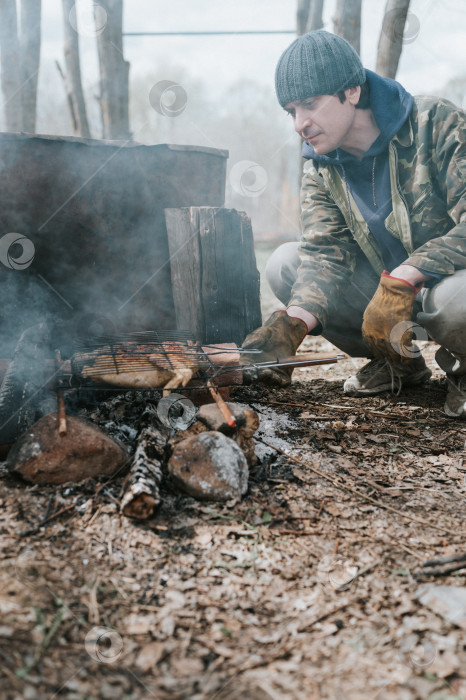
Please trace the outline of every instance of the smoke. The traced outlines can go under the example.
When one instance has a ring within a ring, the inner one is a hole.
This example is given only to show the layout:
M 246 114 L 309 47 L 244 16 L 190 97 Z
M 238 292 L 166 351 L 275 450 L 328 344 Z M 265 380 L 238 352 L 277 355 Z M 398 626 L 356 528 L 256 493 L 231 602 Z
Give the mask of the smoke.
M 0 285 L 3 301 L 0 317 L 0 356 L 11 356 L 22 330 L 44 320 L 52 326 L 52 344 L 63 345 L 73 336 L 96 332 L 122 332 L 156 329 L 173 329 L 177 326 L 172 295 L 170 258 L 164 208 L 197 205 L 220 206 L 223 202 L 224 157 L 197 150 L 171 149 L 165 146 L 146 146 L 124 143 L 83 142 L 76 139 L 44 138 L 0 134 Z

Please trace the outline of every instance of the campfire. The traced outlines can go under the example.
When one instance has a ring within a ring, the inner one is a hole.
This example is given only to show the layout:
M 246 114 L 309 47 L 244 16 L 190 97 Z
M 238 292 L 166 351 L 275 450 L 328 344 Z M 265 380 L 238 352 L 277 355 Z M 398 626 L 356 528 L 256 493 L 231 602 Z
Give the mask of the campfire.
M 248 468 L 257 462 L 253 437 L 260 421 L 254 411 L 229 402 L 229 387 L 243 382 L 243 350 L 232 343 L 203 345 L 186 332 L 146 332 L 76 339 L 78 349 L 64 362 L 58 349 L 53 354 L 51 336 L 45 324 L 39 324 L 23 332 L 11 362 L 3 363 L 7 366 L 0 393 L 0 409 L 6 419 L 0 441 L 8 455 L 6 465 L 11 473 L 35 484 L 58 484 L 90 478 L 126 474 L 121 493 L 121 510 L 126 516 L 143 519 L 153 516 L 160 502 L 160 484 L 165 475 L 181 491 L 201 499 L 228 500 L 241 498 L 248 489 Z M 105 397 L 123 389 L 149 393 L 146 409 L 123 441 L 108 434 L 89 419 L 75 414 L 72 408 L 79 396 L 100 393 Z M 338 357 L 304 354 L 296 358 L 278 358 L 274 364 L 306 366 L 336 362 Z M 263 362 L 253 363 L 249 359 L 248 368 L 265 366 Z M 183 390 L 188 395 L 172 394 L 170 390 Z M 55 410 L 49 411 L 51 402 L 55 403 Z M 248 348 L 248 358 L 255 353 Z M 35 417 L 45 413 L 36 423 Z
M 25 221 L 46 222 L 36 230 L 30 226 L 20 234 L 32 250 L 27 271 L 7 270 L 4 307 L 12 312 L 0 321 L 0 371 L 0 455 L 10 473 L 36 484 L 58 484 L 94 478 L 122 479 L 120 507 L 125 515 L 142 519 L 152 517 L 160 504 L 161 482 L 197 498 L 224 500 L 240 499 L 247 492 L 249 468 L 257 462 L 253 437 L 260 423 L 255 411 L 230 402 L 230 388 L 251 381 L 251 374 L 244 371 L 242 340 L 261 323 L 259 284 L 251 223 L 244 212 L 223 208 L 227 152 L 191 146 L 128 146 L 109 143 L 3 134 L 0 140 L 0 155 L 5 163 L 15 162 L 14 173 L 6 166 L 1 170 L 4 220 L 17 231 L 17 211 L 23 212 Z M 122 400 L 139 408 L 123 432 L 109 422 L 98 425 L 94 417 L 100 406 Z M 254 363 L 254 350 L 248 349 L 248 370 L 279 364 L 293 367 L 336 362 L 340 356 L 306 355 Z M 74 164 L 65 182 L 57 165 L 67 158 Z M 105 165 L 115 157 L 126 180 Z M 17 173 L 30 172 L 32 185 L 25 188 Z M 41 188 L 54 194 L 51 202 L 40 196 Z M 69 198 L 69 192 L 80 192 L 79 198 Z

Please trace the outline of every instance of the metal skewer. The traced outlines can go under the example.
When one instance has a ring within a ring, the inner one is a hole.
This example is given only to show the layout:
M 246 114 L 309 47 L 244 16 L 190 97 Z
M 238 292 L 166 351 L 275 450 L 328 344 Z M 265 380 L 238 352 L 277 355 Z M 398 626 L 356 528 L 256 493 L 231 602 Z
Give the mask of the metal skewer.
M 57 404 L 58 426 L 58 432 L 61 437 L 67 434 L 67 424 L 65 404 L 64 390 L 61 386 L 57 386 L 56 390 L 57 396 Z M 56 361 L 57 369 L 60 370 L 62 363 L 60 350 L 57 349 L 55 352 L 55 357 Z

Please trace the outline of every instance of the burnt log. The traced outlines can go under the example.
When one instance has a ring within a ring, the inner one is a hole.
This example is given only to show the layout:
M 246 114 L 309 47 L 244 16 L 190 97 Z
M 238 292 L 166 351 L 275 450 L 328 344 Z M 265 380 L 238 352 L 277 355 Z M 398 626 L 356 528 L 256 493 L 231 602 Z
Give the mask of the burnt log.
M 240 345 L 246 335 L 261 324 L 259 277 L 256 264 L 251 223 L 245 213 L 231 209 L 208 207 L 165 209 L 165 215 L 170 256 L 173 297 L 178 328 L 190 330 L 198 340 L 207 343 L 235 342 Z
M 130 470 L 122 489 L 121 511 L 125 516 L 136 519 L 146 519 L 153 516 L 160 502 L 160 493 L 159 489 L 162 478 L 162 463 L 164 458 L 165 440 L 163 434 L 153 426 L 148 426 L 142 430 L 139 436 L 134 456 L 130 466 Z

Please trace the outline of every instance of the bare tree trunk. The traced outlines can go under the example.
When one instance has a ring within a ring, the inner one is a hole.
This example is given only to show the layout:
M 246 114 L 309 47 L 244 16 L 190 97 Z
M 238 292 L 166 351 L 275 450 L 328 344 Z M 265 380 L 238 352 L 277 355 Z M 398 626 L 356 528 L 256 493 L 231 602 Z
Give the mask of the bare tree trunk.
M 40 60 L 41 36 L 41 0 L 21 0 L 21 33 L 20 37 L 22 72 L 22 127 L 25 132 L 35 133 L 36 115 L 37 89 Z
M 22 127 L 21 73 L 21 68 L 17 22 L 16 0 L 0 0 L 0 50 L 1 76 L 4 116 L 4 127 L 6 131 L 19 132 Z
M 410 2 L 410 0 L 387 0 L 386 4 L 384 17 L 379 39 L 376 66 L 376 71 L 379 75 L 394 79 L 396 75 L 399 61 L 402 49 L 404 30 Z
M 344 38 L 351 44 L 358 54 L 360 54 L 361 9 L 361 0 L 337 0 L 335 15 L 333 19 L 334 25 L 334 33 Z
M 297 21 L 297 34 L 301 35 L 307 32 L 306 31 L 310 10 L 310 5 L 313 0 L 298 0 L 297 7 L 297 13 L 296 17 Z
M 322 28 L 323 24 L 322 14 L 323 10 L 323 0 L 298 0 L 297 17 L 297 31 L 298 35 Z
M 100 13 L 102 7 L 107 14 L 105 30 L 97 32 L 97 40 L 101 80 L 101 93 L 100 98 L 103 126 L 103 137 L 109 139 L 131 139 L 129 128 L 129 91 L 128 87 L 129 71 L 129 62 L 125 61 L 123 54 L 122 23 L 123 0 L 100 0 L 100 7 L 96 9 L 95 22 L 101 21 Z
M 79 36 L 76 30 L 72 26 L 70 22 L 70 13 L 74 4 L 74 0 L 62 0 L 64 19 L 64 47 L 66 70 L 65 80 L 67 88 L 67 93 L 69 97 L 69 102 L 72 107 L 72 112 L 71 116 L 73 125 L 74 133 L 77 135 L 88 138 L 90 134 L 82 85 L 81 76 L 79 54 Z
M 311 4 L 309 17 L 307 27 L 307 31 L 312 31 L 317 30 L 323 28 L 323 8 L 324 0 L 311 0 Z

